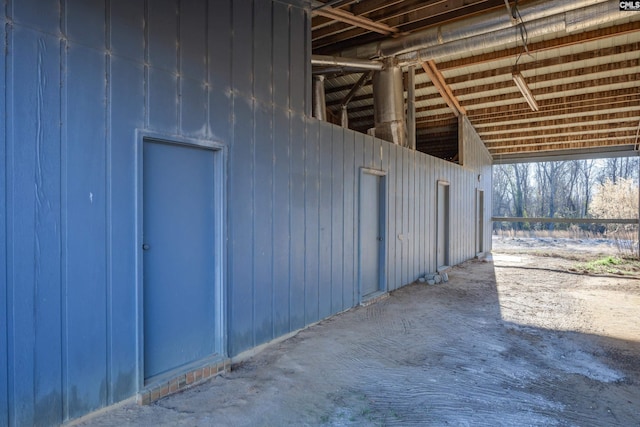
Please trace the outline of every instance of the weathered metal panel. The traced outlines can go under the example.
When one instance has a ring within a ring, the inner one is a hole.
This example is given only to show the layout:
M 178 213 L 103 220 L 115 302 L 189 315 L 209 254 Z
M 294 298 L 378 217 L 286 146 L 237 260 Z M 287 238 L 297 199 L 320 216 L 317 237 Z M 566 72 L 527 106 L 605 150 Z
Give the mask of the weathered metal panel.
M 231 88 L 231 69 L 232 63 L 231 59 L 232 39 L 232 3 L 235 4 L 234 0 L 217 0 L 214 2 L 209 2 L 207 17 L 207 45 L 209 50 L 207 54 L 208 71 L 209 75 L 208 80 L 212 87 L 221 89 L 221 93 Z
M 396 289 L 403 284 L 402 280 L 403 264 L 404 228 L 403 215 L 403 165 L 403 154 L 404 152 L 400 146 L 394 145 L 395 153 L 395 186 L 394 197 L 389 198 L 394 200 L 396 232 L 394 238 L 396 241 L 396 245 L 394 261 L 395 265 L 395 274 L 394 285 Z
M 137 363 L 136 350 L 137 346 L 136 321 L 137 299 L 136 284 L 136 258 L 137 254 L 136 239 L 131 237 L 137 235 L 135 215 L 126 215 L 122 213 L 135 212 L 136 188 L 133 184 L 136 180 L 136 140 L 135 129 L 144 128 L 144 113 L 140 106 L 144 104 L 144 68 L 141 57 L 136 62 L 113 56 L 111 62 L 109 100 L 111 126 L 109 134 L 110 138 L 107 155 L 109 160 L 108 166 L 109 186 L 108 196 L 110 203 L 108 212 L 109 224 L 108 230 L 110 245 L 109 261 L 110 271 L 109 293 L 111 298 L 110 309 L 110 330 L 109 403 L 117 402 L 134 394 L 137 390 Z
M 149 74 L 147 94 L 148 100 L 148 128 L 155 131 L 172 135 L 178 134 L 178 84 L 175 72 L 169 72 L 155 68 L 151 68 Z
M 408 185 L 409 189 L 407 194 L 408 200 L 408 211 L 409 217 L 408 232 L 409 238 L 407 242 L 409 257 L 409 262 L 407 283 L 414 281 L 417 277 L 417 260 L 416 243 L 420 237 L 417 233 L 416 228 L 416 223 L 418 219 L 416 215 L 416 204 L 418 196 L 416 186 L 417 177 L 416 174 L 416 150 L 407 150 L 409 155 L 408 162 L 409 160 L 409 180 Z
M 8 4 L 7 15 L 12 19 L 14 23 L 28 27 L 34 28 L 52 35 L 57 35 L 60 30 L 60 4 L 59 0 L 21 0 L 17 1 L 12 1 L 3 3 Z
M 319 122 L 314 119 L 306 119 L 306 145 L 305 168 L 305 278 L 305 320 L 306 324 L 312 323 L 319 320 L 319 231 L 319 203 L 320 199 L 319 188 Z
M 144 48 L 145 44 L 144 35 L 144 24 L 145 20 L 144 11 L 145 0 L 110 0 L 110 21 L 109 34 L 110 38 L 109 43 L 111 48 L 112 54 L 127 58 L 142 63 L 144 60 Z
M 252 52 L 254 24 L 253 19 L 253 0 L 234 0 L 232 9 L 233 17 L 233 28 L 232 49 L 231 53 L 232 59 L 232 82 L 234 90 L 239 92 L 245 96 L 252 96 L 253 88 L 253 56 Z
M 336 313 L 342 311 L 343 307 L 343 292 L 344 280 L 343 276 L 344 266 L 343 245 L 344 231 L 344 177 L 343 148 L 345 141 L 343 129 L 332 125 L 333 134 L 332 138 L 331 173 L 331 187 L 332 189 L 331 212 L 331 308 L 330 313 Z
M 33 53 L 9 61 L 8 81 L 9 85 L 7 127 L 7 172 L 9 197 L 8 246 L 10 269 L 7 276 L 9 305 L 8 331 L 8 349 L 10 399 L 13 404 L 13 420 L 17 423 L 34 423 L 39 422 L 34 413 L 38 408 L 45 410 L 60 406 L 61 390 L 61 376 L 54 368 L 60 365 L 61 341 L 60 330 L 49 331 L 47 325 L 60 323 L 60 238 L 58 225 L 60 221 L 60 191 L 59 134 L 57 130 L 59 90 L 57 86 L 60 68 L 57 39 L 20 28 L 9 35 L 9 50 L 29 51 Z M 60 422 L 61 416 L 59 409 L 54 415 L 48 412 L 41 422 Z M 45 351 L 50 347 L 55 354 L 48 361 Z M 46 114 L 48 105 L 53 100 L 52 115 Z
M 374 138 L 368 135 L 364 135 L 364 150 L 363 157 L 364 155 L 363 164 L 364 167 L 376 169 L 376 165 L 374 147 Z
M 277 2 L 273 2 L 273 78 L 272 83 L 273 101 L 277 107 L 289 109 L 289 75 L 290 67 L 289 52 L 290 38 L 289 15 L 290 6 Z
M 272 2 L 259 0 L 254 2 L 253 23 L 254 27 L 253 36 L 253 43 L 252 47 L 253 57 L 254 97 L 260 102 L 271 104 L 272 100 L 272 82 L 273 68 L 272 64 L 273 60 L 272 43 Z
M 229 236 L 229 265 L 228 278 L 231 285 L 228 290 L 229 294 L 229 354 L 236 354 L 253 346 L 253 306 L 254 302 L 253 287 L 254 276 L 253 271 L 254 262 L 253 255 L 253 186 L 254 151 L 253 136 L 253 105 L 242 98 L 235 98 L 234 111 L 233 143 L 230 148 L 229 157 L 229 186 L 228 193 L 229 209 L 228 222 Z
M 387 285 L 389 290 L 396 290 L 396 282 L 395 278 L 396 270 L 396 255 L 397 231 L 395 197 L 396 191 L 396 148 L 390 144 L 386 144 L 387 158 L 386 164 L 387 176 L 387 232 L 386 239 Z
M 290 307 L 291 299 L 290 284 L 291 224 L 290 220 L 291 210 L 291 172 L 292 168 L 290 150 L 290 121 L 288 112 L 279 108 L 274 108 L 273 134 L 274 138 L 273 166 L 273 185 L 272 192 L 273 196 L 272 207 L 273 215 L 273 287 L 273 336 L 280 336 L 290 331 Z
M 105 43 L 105 25 L 106 21 L 105 16 L 105 0 L 94 0 L 90 1 L 82 0 L 66 0 L 65 6 L 67 38 L 74 43 L 100 50 L 104 49 Z
M 273 119 L 272 110 L 266 108 L 257 102 L 253 104 L 255 109 L 254 136 L 255 141 L 253 161 L 255 165 L 253 169 L 253 218 L 254 240 L 253 248 L 254 272 L 253 286 L 254 290 L 254 324 L 253 329 L 256 343 L 266 342 L 273 338 L 273 282 L 272 278 L 273 270 L 273 172 Z
M 179 86 L 180 135 L 200 138 L 207 137 L 208 130 L 205 125 L 207 114 L 207 69 L 208 59 L 206 30 L 207 6 L 205 2 L 187 1 L 189 2 L 180 2 L 179 27 L 179 67 L 180 73 Z
M 290 38 L 290 58 L 289 79 L 290 87 L 289 91 L 290 95 L 289 105 L 292 110 L 299 114 L 304 114 L 305 102 L 305 87 L 310 80 L 304 71 L 310 63 L 307 52 L 305 52 L 306 43 L 305 36 L 305 21 L 306 19 L 304 10 L 293 7 L 290 10 L 290 21 L 289 25 L 291 37 Z
M 354 154 L 354 132 L 348 130 L 344 130 L 343 139 L 343 167 L 344 171 L 343 186 L 344 190 L 343 199 L 343 216 L 344 220 L 343 229 L 343 260 L 344 264 L 342 306 L 343 310 L 353 306 L 356 300 L 356 259 L 355 231 L 357 224 L 355 219 L 356 187 L 355 170 L 356 170 Z
M 180 92 L 179 98 L 180 102 L 179 106 L 180 120 L 179 118 L 180 128 L 179 135 L 202 139 L 207 137 L 207 127 L 205 126 L 207 119 L 207 95 L 205 87 L 206 83 L 202 81 L 189 78 L 179 78 Z
M 218 0 L 214 4 L 209 4 L 207 16 L 207 40 L 208 52 L 206 53 L 208 70 L 207 80 L 209 85 L 208 96 L 208 116 L 207 127 L 208 135 L 215 140 L 229 143 L 233 119 L 233 111 L 231 97 L 231 53 L 232 33 L 231 29 L 232 21 L 231 0 Z
M 319 242 L 319 318 L 324 318 L 331 314 L 332 286 L 332 261 L 331 252 L 332 246 L 331 242 L 332 236 L 332 152 L 333 138 L 332 129 L 333 125 L 325 122 L 320 122 L 319 135 Z
M 64 208 L 66 215 L 66 315 L 67 352 L 66 369 L 68 384 L 66 405 L 69 417 L 73 418 L 105 405 L 107 392 L 106 381 L 106 252 L 105 213 L 106 209 L 105 186 L 105 82 L 104 55 L 98 51 L 76 45 L 69 48 L 67 60 L 66 115 L 67 121 L 65 130 L 66 144 L 66 204 Z
M 147 23 L 148 43 L 148 60 L 151 66 L 156 69 L 161 69 L 173 74 L 177 72 L 177 66 L 178 54 L 177 50 L 178 42 L 178 12 L 176 0 L 156 0 L 146 3 L 148 11 Z
M 305 238 L 306 224 L 306 206 L 305 193 L 307 184 L 306 179 L 306 164 L 308 153 L 306 147 L 306 123 L 300 116 L 290 115 L 290 145 L 291 159 L 290 164 L 291 168 L 290 183 L 290 226 L 291 240 L 290 263 L 290 325 L 292 330 L 299 329 L 305 325 L 306 290 L 306 242 Z
M 0 320 L 7 319 L 7 250 L 7 218 L 8 214 L 7 193 L 7 173 L 0 173 L 0 276 L 5 279 L 0 280 Z M 8 378 L 8 344 L 7 340 L 8 326 L 5 320 L 5 328 L 0 329 L 0 424 L 9 425 L 9 401 Z M 0 99 L 0 117 L 2 121 L 3 127 L 0 133 L 2 140 L 0 144 L 0 164 L 4 167 L 5 171 L 9 170 L 9 163 L 6 156 L 8 140 L 7 126 L 8 128 L 6 101 L 7 97 L 3 95 Z M 7 95 L 6 72 L 7 49 L 0 54 L 0 88 L 3 94 Z M 4 12 L 0 12 L 0 46 L 6 46 L 6 18 Z
M 215 8 L 215 5 L 208 5 L 207 2 L 199 1 L 179 1 L 179 67 L 181 76 L 187 77 L 199 82 L 204 82 L 207 77 L 207 71 L 206 67 L 208 62 L 207 39 L 207 12 L 209 7 Z
M 402 207 L 403 211 L 402 218 L 403 240 L 402 279 L 400 286 L 409 283 L 411 280 L 411 269 L 412 261 L 411 240 L 414 238 L 411 236 L 410 221 L 411 221 L 410 204 L 411 200 L 410 193 L 411 184 L 410 179 L 411 175 L 410 154 L 410 150 L 402 149 L 402 161 L 403 165 L 402 178 L 403 183 L 402 202 Z

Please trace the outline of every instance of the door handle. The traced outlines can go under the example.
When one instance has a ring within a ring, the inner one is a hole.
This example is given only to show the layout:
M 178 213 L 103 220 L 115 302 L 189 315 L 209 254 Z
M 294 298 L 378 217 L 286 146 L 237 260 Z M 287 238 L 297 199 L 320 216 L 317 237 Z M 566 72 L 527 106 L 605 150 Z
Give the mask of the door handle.
M 383 237 L 378 237 L 377 240 L 379 241 L 383 241 Z
M 150 245 L 148 244 L 143 244 L 142 247 L 142 249 L 146 251 L 150 249 Z

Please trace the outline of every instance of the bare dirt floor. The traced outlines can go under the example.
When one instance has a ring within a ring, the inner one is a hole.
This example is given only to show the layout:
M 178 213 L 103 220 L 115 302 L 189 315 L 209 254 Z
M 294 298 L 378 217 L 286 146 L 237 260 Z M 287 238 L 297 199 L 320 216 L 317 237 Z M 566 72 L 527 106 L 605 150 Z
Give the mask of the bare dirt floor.
M 640 281 L 637 275 L 586 275 L 575 268 L 575 264 L 613 251 L 609 245 L 596 242 L 571 243 L 550 239 L 494 239 L 493 258 L 469 261 L 450 270 L 450 282 L 437 285 L 415 284 L 403 288 L 374 304 L 354 309 L 316 324 L 285 341 L 271 346 L 250 359 L 233 366 L 232 372 L 147 406 L 125 405 L 83 421 L 80 425 L 95 426 L 301 426 L 342 425 L 461 426 L 640 426 Z

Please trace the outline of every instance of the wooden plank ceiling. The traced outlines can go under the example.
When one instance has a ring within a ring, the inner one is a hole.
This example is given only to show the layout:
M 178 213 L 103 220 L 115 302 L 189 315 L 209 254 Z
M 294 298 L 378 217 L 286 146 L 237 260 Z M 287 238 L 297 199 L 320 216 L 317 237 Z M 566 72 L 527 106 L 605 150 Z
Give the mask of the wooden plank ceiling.
M 633 152 L 637 147 L 640 122 L 640 12 L 617 12 L 615 17 L 572 32 L 562 31 L 525 39 L 520 28 L 528 26 L 513 20 L 513 41 L 490 49 L 471 50 L 416 63 L 416 128 L 418 149 L 445 158 L 454 159 L 457 148 L 457 115 L 466 114 L 496 161 L 507 161 L 536 158 L 609 155 L 614 152 Z M 454 22 L 463 28 L 470 19 L 477 23 L 485 15 L 504 13 L 508 20 L 512 10 L 542 3 L 523 0 L 509 5 L 503 0 L 327 0 L 324 4 L 315 1 L 312 15 L 312 41 L 314 54 L 343 56 L 357 47 L 392 38 L 396 38 Z M 329 115 L 339 117 L 341 102 L 362 74 L 335 71 L 326 76 L 326 96 Z M 373 104 L 370 80 L 356 94 L 348 105 L 350 128 L 364 132 L 373 126 Z M 512 75 L 516 62 L 538 105 L 539 111 L 533 111 L 514 82 Z

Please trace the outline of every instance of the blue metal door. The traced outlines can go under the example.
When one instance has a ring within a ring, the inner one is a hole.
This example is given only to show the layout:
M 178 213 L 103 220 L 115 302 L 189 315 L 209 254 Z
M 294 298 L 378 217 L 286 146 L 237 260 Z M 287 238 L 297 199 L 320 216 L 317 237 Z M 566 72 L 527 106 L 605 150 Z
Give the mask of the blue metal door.
M 143 245 L 144 377 L 147 379 L 198 360 L 210 355 L 215 352 L 215 314 L 214 258 L 219 255 L 214 253 L 214 151 L 200 147 L 172 144 L 155 141 L 145 141 L 143 148 Z
M 383 242 L 383 228 L 381 222 L 381 176 L 368 173 L 362 173 L 360 189 L 361 193 L 360 218 L 360 267 L 361 289 L 361 297 L 365 298 L 381 289 L 380 282 L 381 259 L 380 255 Z

